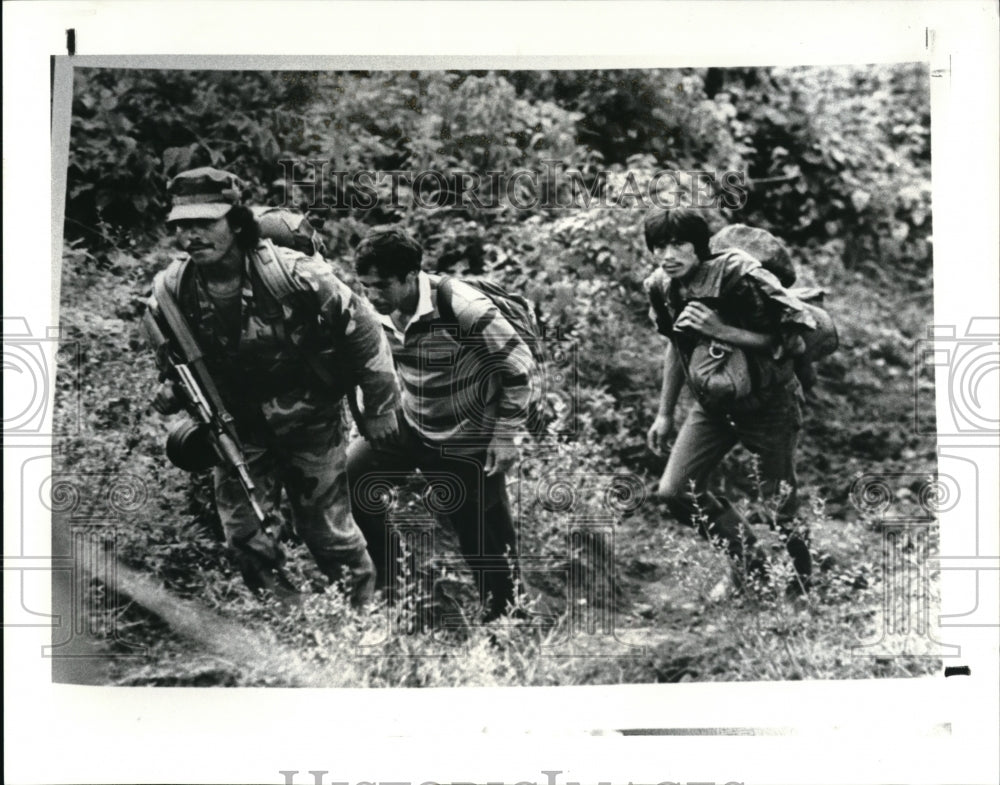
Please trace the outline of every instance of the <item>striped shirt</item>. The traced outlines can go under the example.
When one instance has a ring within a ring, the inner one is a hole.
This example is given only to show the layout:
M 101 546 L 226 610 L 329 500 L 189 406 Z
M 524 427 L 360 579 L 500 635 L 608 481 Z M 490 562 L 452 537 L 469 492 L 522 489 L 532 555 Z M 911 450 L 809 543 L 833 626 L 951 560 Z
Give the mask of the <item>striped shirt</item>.
M 438 302 L 440 277 L 420 272 L 418 276 L 419 296 L 415 312 L 401 331 L 389 315 L 381 315 L 400 381 L 403 413 L 409 423 L 425 441 L 434 444 L 487 445 L 496 432 L 514 435 L 525 431 L 532 385 L 537 383 L 536 366 L 529 347 L 486 295 L 456 279 L 451 288 L 455 321 L 444 320 Z

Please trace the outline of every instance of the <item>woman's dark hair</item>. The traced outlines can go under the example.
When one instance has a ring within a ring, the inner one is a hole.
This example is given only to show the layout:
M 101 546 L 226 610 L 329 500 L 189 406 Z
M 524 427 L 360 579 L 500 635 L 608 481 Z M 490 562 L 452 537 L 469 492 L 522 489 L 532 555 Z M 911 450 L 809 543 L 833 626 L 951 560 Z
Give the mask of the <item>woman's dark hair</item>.
M 225 217 L 230 230 L 234 232 L 238 247 L 245 252 L 255 249 L 261 238 L 260 228 L 252 211 L 249 207 L 238 205 L 231 208 Z
M 397 225 L 374 227 L 361 241 L 355 251 L 355 267 L 359 275 L 364 275 L 374 266 L 381 277 L 393 277 L 401 281 L 411 272 L 420 270 L 423 250 L 421 245 L 409 235 L 408 231 Z
M 710 256 L 709 247 L 710 232 L 706 221 L 698 211 L 690 208 L 677 208 L 673 209 L 657 208 L 648 212 L 644 220 L 644 230 L 646 245 L 650 251 L 656 250 L 671 242 L 676 243 L 691 242 L 699 259 L 704 260 Z

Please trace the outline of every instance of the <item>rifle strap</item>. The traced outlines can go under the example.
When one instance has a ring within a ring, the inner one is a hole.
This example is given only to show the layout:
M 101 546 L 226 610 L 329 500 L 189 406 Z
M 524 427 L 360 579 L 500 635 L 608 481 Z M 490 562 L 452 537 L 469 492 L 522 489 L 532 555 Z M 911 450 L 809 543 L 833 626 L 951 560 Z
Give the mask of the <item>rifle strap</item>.
M 438 282 L 436 303 L 439 314 L 445 322 L 454 324 L 459 327 L 460 334 L 462 329 L 454 309 L 454 285 L 456 279 L 449 275 L 441 275 Z M 476 290 L 476 292 L 490 300 L 494 307 L 498 307 L 488 293 Z M 472 331 L 471 335 L 482 340 L 484 336 L 481 332 Z M 470 288 L 467 284 L 462 284 Z
M 232 420 L 224 404 L 221 396 L 204 362 L 204 356 L 198 343 L 166 282 L 167 271 L 162 271 L 155 276 L 153 284 L 153 293 L 158 309 L 163 316 L 171 333 L 175 338 L 186 361 L 194 370 L 212 407 L 227 421 Z M 178 282 L 183 275 L 186 262 L 182 262 L 177 278 Z
M 196 369 L 211 403 L 219 412 L 225 412 L 221 397 L 204 365 L 203 354 L 180 309 L 171 288 L 178 292 L 189 261 L 183 260 L 157 275 L 154 280 L 154 296 L 168 324 L 189 361 Z M 264 290 L 274 301 L 262 311 L 279 340 L 287 343 L 281 301 L 303 290 L 292 276 L 269 240 L 264 240 L 252 253 L 251 269 L 256 274 Z M 343 389 L 337 383 L 331 370 L 324 366 L 316 354 L 300 350 L 299 354 L 322 384 L 331 390 Z M 351 412 L 361 434 L 366 435 L 366 429 L 355 391 L 355 385 L 350 384 L 346 394 Z
M 283 301 L 292 295 L 303 290 L 302 286 L 294 279 L 279 256 L 271 240 L 264 239 L 252 253 L 254 257 L 254 266 L 266 288 L 279 303 Z
M 276 307 L 273 313 L 268 313 L 269 320 L 279 340 L 284 340 L 285 332 L 281 303 L 295 294 L 305 290 L 293 277 L 280 257 L 271 241 L 264 239 L 253 252 L 253 262 L 251 266 L 256 272 L 267 292 L 274 298 Z M 330 369 L 323 365 L 318 355 L 300 350 L 299 354 L 322 384 L 332 391 L 343 389 L 342 383 L 338 383 Z M 351 413 L 362 435 L 366 432 L 363 416 L 360 411 L 355 390 L 356 386 L 352 383 L 347 386 L 346 395 Z M 346 358 L 346 352 L 341 349 L 341 355 Z
M 674 333 L 672 318 L 669 328 L 669 335 L 663 332 L 666 327 L 665 321 L 669 317 L 662 294 L 655 289 L 650 292 L 650 300 L 657 318 L 657 327 L 668 339 L 675 355 L 675 362 L 680 364 L 686 385 L 691 392 L 700 403 L 700 398 L 691 382 L 691 374 L 687 359 L 684 354 Z
M 440 314 L 446 322 L 457 322 L 457 318 L 454 311 L 453 298 L 453 279 L 449 275 L 444 275 L 440 277 L 437 291 L 438 295 L 437 300 L 437 306 Z
M 676 356 L 674 360 L 680 364 L 685 381 L 688 388 L 695 397 L 700 403 L 700 397 L 696 392 L 694 387 L 691 382 L 691 373 L 686 359 L 676 339 L 672 335 L 669 339 Z

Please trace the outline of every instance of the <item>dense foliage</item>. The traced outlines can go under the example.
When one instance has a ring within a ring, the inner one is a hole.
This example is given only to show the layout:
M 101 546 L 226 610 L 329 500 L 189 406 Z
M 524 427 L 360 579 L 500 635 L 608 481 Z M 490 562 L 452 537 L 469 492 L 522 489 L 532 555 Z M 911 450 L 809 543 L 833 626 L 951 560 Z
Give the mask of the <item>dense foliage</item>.
M 338 171 L 382 170 L 545 171 L 545 161 L 588 174 L 601 167 L 625 166 L 641 155 L 655 168 L 746 172 L 751 199 L 740 219 L 772 227 L 787 239 L 802 243 L 832 243 L 849 267 L 888 263 L 927 274 L 930 260 L 929 107 L 926 67 L 915 64 L 864 68 L 604 71 L 300 73 L 79 70 L 76 77 L 67 212 L 69 238 L 96 229 L 107 241 L 158 228 L 166 209 L 164 185 L 169 175 L 196 165 L 224 165 L 255 183 L 257 199 L 285 200 L 284 177 L 294 171 L 282 160 L 325 161 Z M 325 203 L 348 202 L 342 185 L 329 179 L 324 185 Z M 360 211 L 365 222 L 392 218 L 379 209 Z M 295 195 L 320 213 L 316 193 Z M 476 220 L 499 218 L 495 209 Z
M 842 348 L 821 364 L 819 393 L 808 411 L 798 468 L 819 552 L 837 559 L 807 608 L 726 606 L 710 594 L 723 569 L 720 558 L 688 532 L 668 525 L 666 510 L 651 502 L 615 514 L 616 596 L 602 600 L 631 628 L 646 630 L 656 644 L 650 659 L 623 666 L 557 666 L 535 657 L 547 642 L 535 637 L 486 669 L 481 638 L 469 637 L 476 666 L 396 672 L 386 665 L 351 673 L 357 683 L 408 684 L 536 683 L 697 678 L 791 678 L 865 675 L 865 667 L 833 653 L 872 631 L 881 605 L 878 528 L 849 505 L 853 477 L 864 472 L 934 472 L 934 442 L 913 430 L 915 401 L 933 416 L 927 380 L 913 377 L 913 347 L 931 316 L 928 79 L 923 65 L 835 68 L 489 72 L 222 72 L 77 69 L 67 189 L 62 322 L 67 337 L 86 347 L 80 366 L 61 365 L 58 379 L 64 467 L 112 475 L 125 470 L 157 481 L 148 505 L 122 533 L 121 557 L 185 597 L 197 598 L 246 627 L 292 642 L 305 659 L 334 657 L 311 633 L 325 615 L 345 612 L 317 601 L 294 623 L 250 602 L 214 540 L 203 480 L 193 486 L 161 456 L 163 424 L 147 405 L 156 377 L 138 325 L 144 290 L 172 253 L 163 228 L 168 178 L 187 167 L 213 164 L 241 174 L 255 203 L 293 203 L 322 228 L 332 258 L 345 262 L 366 225 L 400 220 L 424 243 L 428 268 L 487 274 L 539 302 L 553 336 L 553 363 L 565 381 L 549 390 L 558 412 L 557 437 L 530 452 L 522 472 L 522 491 L 547 478 L 571 478 L 584 517 L 608 512 L 586 494 L 587 483 L 624 474 L 650 484 L 663 465 L 644 445 L 659 382 L 662 345 L 649 326 L 641 281 L 651 270 L 641 238 L 642 194 L 662 169 L 744 172 L 749 199 L 743 208 L 708 211 L 713 227 L 733 220 L 767 227 L 788 241 L 802 282 L 827 287 L 829 309 L 840 325 Z M 567 546 L 566 519 L 532 491 L 521 499 L 527 551 L 573 570 L 593 570 L 601 555 L 586 543 Z M 411 177 L 430 170 L 489 179 L 491 173 L 538 172 L 493 207 L 462 200 L 460 180 Z M 148 619 L 136 621 L 166 652 L 150 671 L 120 676 L 126 683 L 196 683 L 176 670 L 179 643 Z M 543 575 L 534 582 L 556 633 L 567 623 L 567 579 Z M 718 481 L 753 500 L 753 466 L 747 453 L 730 455 Z M 377 204 L 366 204 L 371 185 L 338 174 L 367 170 L 410 172 L 393 202 L 386 183 L 376 185 Z M 211 677 L 222 683 L 284 683 L 239 669 Z M 928 666 L 901 661 L 871 672 L 886 675 Z M 777 640 L 793 654 L 779 667 L 772 656 Z M 368 628 L 356 619 L 342 653 Z M 601 193 L 617 206 L 586 203 Z M 402 641 L 402 650 L 435 644 Z M 77 402 L 84 415 L 69 428 Z

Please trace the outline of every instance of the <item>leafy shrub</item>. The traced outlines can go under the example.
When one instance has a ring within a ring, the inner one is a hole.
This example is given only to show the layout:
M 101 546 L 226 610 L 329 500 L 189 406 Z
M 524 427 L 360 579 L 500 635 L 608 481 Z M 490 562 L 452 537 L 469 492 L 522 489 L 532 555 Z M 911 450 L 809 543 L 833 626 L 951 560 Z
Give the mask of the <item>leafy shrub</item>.
M 535 100 L 551 101 L 578 114 L 577 140 L 599 155 L 605 165 L 626 164 L 633 155 L 650 154 L 660 165 L 678 168 L 741 168 L 745 154 L 751 151 L 730 126 L 730 118 L 735 112 L 731 106 L 714 101 L 706 94 L 704 69 L 633 69 L 613 70 L 517 71 L 506 74 L 521 91 Z
M 837 237 L 845 239 L 844 262 L 851 267 L 870 261 L 925 275 L 930 269 L 930 210 L 929 81 L 926 65 L 915 64 L 899 66 L 773 69 L 765 87 L 746 88 L 738 82 L 726 84 L 729 100 L 738 110 L 735 118 L 750 135 L 754 151 L 749 174 L 762 183 L 752 194 L 748 209 L 759 214 L 784 237 L 799 243 Z
M 742 222 L 761 224 L 798 243 L 843 237 L 847 265 L 885 261 L 923 276 L 930 268 L 929 78 L 923 63 L 889 66 L 811 68 L 512 72 L 508 76 L 525 96 L 554 102 L 578 114 L 577 139 L 595 150 L 607 165 L 629 163 L 633 155 L 651 155 L 657 167 L 745 171 L 749 177 L 751 199 L 739 217 Z
M 175 71 L 105 69 L 76 69 L 75 76 L 69 164 L 67 174 L 66 237 L 83 238 L 99 247 L 132 241 L 161 226 L 169 206 L 166 184 L 170 176 L 185 169 L 205 165 L 228 168 L 256 186 L 257 197 L 266 192 L 265 186 L 282 173 L 278 160 L 302 134 L 298 112 L 313 90 L 309 74 L 290 78 L 279 72 Z

